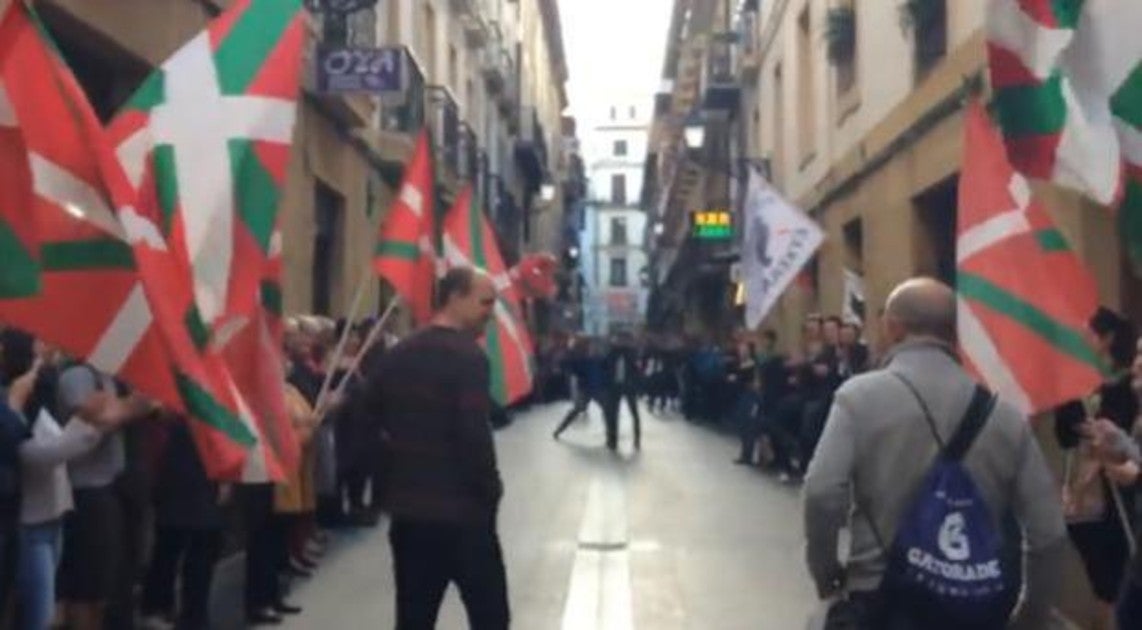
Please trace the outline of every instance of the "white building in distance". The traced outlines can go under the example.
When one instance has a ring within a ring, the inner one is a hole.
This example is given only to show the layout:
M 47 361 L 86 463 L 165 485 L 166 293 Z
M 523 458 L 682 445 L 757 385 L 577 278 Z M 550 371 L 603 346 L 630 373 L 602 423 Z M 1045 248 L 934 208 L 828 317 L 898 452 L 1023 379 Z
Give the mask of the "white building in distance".
M 643 160 L 646 153 L 651 109 L 649 98 L 614 103 L 605 107 L 593 120 L 583 140 L 583 152 L 589 183 L 589 191 L 584 232 L 580 240 L 583 246 L 582 266 L 587 290 L 584 296 L 584 329 L 587 334 L 599 336 L 641 329 L 646 310 L 647 294 L 646 214 L 639 204 L 643 183 Z

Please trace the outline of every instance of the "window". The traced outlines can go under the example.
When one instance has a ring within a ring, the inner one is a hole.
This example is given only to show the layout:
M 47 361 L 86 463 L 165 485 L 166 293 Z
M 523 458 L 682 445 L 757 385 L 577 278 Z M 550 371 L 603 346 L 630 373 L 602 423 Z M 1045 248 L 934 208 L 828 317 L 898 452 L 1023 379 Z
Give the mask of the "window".
M 312 277 L 312 312 L 316 314 L 327 314 L 331 312 L 334 289 L 339 280 L 337 263 L 341 253 L 342 227 L 345 202 L 343 196 L 322 182 L 318 181 L 314 191 L 315 228 L 313 246 Z
M 436 15 L 434 10 L 429 4 L 425 4 L 423 14 L 423 25 L 422 42 L 424 49 L 422 52 L 425 65 L 425 74 L 427 79 L 431 82 L 437 77 L 436 66 L 437 36 Z
M 401 16 L 400 11 L 402 2 L 396 1 L 384 3 L 388 10 L 387 23 L 387 43 L 394 45 L 401 43 Z
M 627 287 L 627 258 L 619 257 L 610 259 L 610 286 L 615 287 Z
M 610 120 L 614 121 L 617 117 L 617 108 L 615 107 L 611 107 L 610 110 Z
M 951 286 L 956 286 L 956 260 L 955 251 L 957 226 L 958 188 L 958 178 L 952 177 L 934 186 L 914 199 L 913 204 L 918 216 L 920 233 L 916 274 L 935 277 Z
M 448 85 L 451 87 L 458 86 L 458 54 L 454 45 L 449 45 L 448 72 Z
M 623 217 L 616 217 L 611 219 L 611 244 L 618 246 L 627 245 L 629 241 L 628 242 L 627 220 Z
M 619 157 L 627 155 L 628 149 L 628 145 L 627 141 L 623 140 L 616 140 L 613 145 L 613 155 Z
M 782 184 L 786 161 L 785 148 L 787 123 L 785 115 L 785 97 L 784 92 L 783 69 L 781 64 L 777 64 L 774 70 L 774 76 L 773 97 L 775 102 L 774 107 L 774 122 L 773 126 L 774 146 L 773 174 L 775 183 Z
M 923 3 L 917 3 L 911 13 L 912 27 L 914 39 L 914 58 L 915 78 L 918 83 L 924 79 L 946 54 L 947 50 L 947 9 L 946 0 L 931 0 Z
M 626 186 L 626 177 L 622 174 L 612 175 L 611 190 L 611 200 L 614 205 L 624 205 L 627 203 Z
M 89 43 L 88 38 L 72 37 L 61 37 L 55 42 L 92 105 L 98 118 L 104 122 L 110 121 L 120 108 L 132 95 L 150 73 L 143 64 L 100 46 Z M 49 29 L 55 30 L 64 28 L 71 18 L 60 10 L 47 5 L 43 7 L 42 15 Z
M 815 127 L 816 99 L 813 65 L 813 52 L 810 7 L 805 7 L 798 20 L 797 37 L 797 64 L 798 132 L 799 157 L 804 163 L 815 154 Z
M 634 105 L 629 108 L 629 116 L 632 120 L 636 119 L 637 115 L 637 109 Z
M 863 273 L 864 265 L 864 240 L 863 219 L 855 218 L 846 223 L 843 228 L 844 258 L 845 266 L 859 273 Z
M 849 2 L 841 8 L 847 11 L 844 15 L 851 16 L 851 31 L 847 54 L 842 54 L 834 60 L 836 72 L 836 90 L 838 95 L 846 95 L 855 87 L 857 79 L 857 62 L 859 51 L 859 39 L 858 34 L 859 30 L 858 15 L 855 3 Z

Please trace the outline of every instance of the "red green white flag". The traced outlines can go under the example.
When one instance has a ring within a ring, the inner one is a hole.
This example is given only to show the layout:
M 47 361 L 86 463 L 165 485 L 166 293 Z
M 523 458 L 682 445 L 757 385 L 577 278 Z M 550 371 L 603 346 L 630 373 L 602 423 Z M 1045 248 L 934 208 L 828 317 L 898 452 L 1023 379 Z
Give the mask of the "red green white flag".
M 426 323 L 432 316 L 432 300 L 436 269 L 434 182 L 431 152 L 427 132 L 422 131 L 418 137 L 414 151 L 406 168 L 398 196 L 381 224 L 373 259 L 374 272 L 388 281 L 409 306 L 417 323 Z
M 161 217 L 158 227 L 166 239 L 176 231 L 185 242 L 193 274 L 195 300 L 207 328 L 213 333 L 251 315 L 257 305 L 263 265 L 254 263 L 268 258 L 293 138 L 305 31 L 301 0 L 239 0 L 160 66 L 119 113 L 111 127 L 120 158 L 134 185 L 141 189 L 140 214 Z
M 444 221 L 443 237 L 444 259 L 448 266 L 470 266 L 483 270 L 492 278 L 498 293 L 493 319 L 482 341 L 490 361 L 492 397 L 499 404 L 508 405 L 521 399 L 531 391 L 533 386 L 533 344 L 523 316 L 522 303 L 516 286 L 497 246 L 496 235 L 478 204 L 474 203 L 471 186 L 466 186 L 460 193 Z
M 286 411 L 282 376 L 284 372 L 274 320 L 264 309 L 263 296 L 280 292 L 269 270 L 281 263 L 278 212 L 286 181 L 300 86 L 300 68 L 305 32 L 300 0 L 238 0 L 178 51 L 147 79 L 109 127 L 118 156 L 138 193 L 137 211 L 123 220 L 137 241 L 140 257 L 163 269 L 168 282 L 164 288 L 180 306 L 182 335 L 194 342 L 190 348 L 225 375 L 224 386 L 244 424 L 258 440 L 238 475 L 245 481 L 280 479 L 297 464 L 298 450 Z
M 26 4 L 12 3 L 0 24 L 0 77 L 6 102 L 1 117 L 6 127 L 1 155 L 9 160 L 15 150 L 13 128 L 22 140 L 27 168 L 13 171 L 18 177 L 5 181 L 5 200 L 22 195 L 33 200 L 32 205 L 0 209 L 0 218 L 31 214 L 32 229 L 22 228 L 21 250 L 32 253 L 39 289 L 29 295 L 0 295 L 0 318 L 133 385 L 137 390 L 194 419 L 194 433 L 208 470 L 219 477 L 240 467 L 256 438 L 236 415 L 224 388 L 219 396 L 218 384 L 224 373 L 211 369 L 196 354 L 179 352 L 169 332 L 182 324 L 172 324 L 170 304 L 165 300 L 164 277 L 137 256 L 130 242 L 131 230 L 120 223 L 120 216 L 131 216 L 134 199 L 103 130 L 83 92 Z M 0 276 L 8 276 L 7 265 Z
M 38 237 L 35 221 L 36 214 L 30 210 L 35 202 L 27 150 L 12 101 L 8 96 L 5 78 L 0 74 L 0 172 L 5 173 L 6 185 L 0 186 L 0 257 L 5 261 L 0 277 L 0 300 L 34 297 L 40 293 L 42 287 Z M 9 44 L 0 49 L 0 64 L 7 57 Z
M 1104 205 L 1118 206 L 1121 233 L 1136 266 L 1142 273 L 1142 37 L 1137 36 L 1142 19 L 1142 3 L 1137 0 L 989 0 L 987 25 L 990 72 L 995 91 L 995 109 L 1013 165 L 1028 177 L 1043 179 L 1080 191 Z
M 961 347 L 967 365 L 990 387 L 1029 415 L 1050 410 L 1067 401 L 1085 396 L 1102 382 L 1102 362 L 1085 335 L 1088 320 L 1098 307 L 1096 284 L 1043 208 L 1033 197 L 1027 180 L 1013 169 L 1003 149 L 1003 139 L 977 101 L 966 110 L 965 153 L 959 189 L 957 256 L 958 327 Z

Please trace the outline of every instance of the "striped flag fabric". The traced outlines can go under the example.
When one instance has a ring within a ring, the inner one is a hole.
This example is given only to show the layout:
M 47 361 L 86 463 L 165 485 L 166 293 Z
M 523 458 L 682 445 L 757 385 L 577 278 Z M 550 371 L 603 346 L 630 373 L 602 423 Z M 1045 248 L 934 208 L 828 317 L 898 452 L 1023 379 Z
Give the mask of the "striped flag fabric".
M 521 297 L 499 250 L 495 233 L 479 205 L 474 202 L 472 188 L 468 184 L 459 194 L 444 221 L 443 234 L 444 259 L 447 266 L 470 266 L 483 270 L 492 278 L 498 293 L 492 321 L 482 341 L 489 358 L 491 373 L 491 396 L 499 405 L 506 406 L 521 399 L 532 391 L 534 380 L 534 348 L 523 314 Z
M 8 98 L 5 77 L 0 76 L 0 171 L 6 174 L 7 185 L 0 186 L 0 256 L 4 261 L 3 273 L 0 273 L 0 300 L 34 297 L 40 293 L 42 285 L 38 238 L 35 219 L 36 213 L 28 211 L 35 202 L 27 148 L 12 101 Z M 12 42 L 0 43 L 0 64 L 6 58 Z
M 1033 197 L 1027 180 L 1013 169 L 1003 149 L 1003 139 L 979 103 L 974 101 L 966 112 L 965 153 L 959 189 L 959 207 L 956 252 L 958 329 L 962 353 L 968 366 L 985 383 L 1028 415 L 1048 411 L 1067 401 L 1085 396 L 1102 382 L 1103 363 L 1085 335 L 1088 320 L 1098 308 L 1096 283 L 1040 204 Z
M 381 223 L 373 260 L 374 271 L 388 282 L 409 306 L 417 323 L 425 324 L 432 317 L 432 301 L 436 270 L 436 223 L 434 197 L 434 180 L 430 145 L 427 132 L 422 130 L 417 139 L 415 149 L 407 166 L 397 198 Z
M 181 319 L 173 321 L 162 272 L 139 258 L 132 246 L 132 229 L 122 224 L 121 217 L 133 217 L 133 196 L 105 134 L 83 92 L 57 53 L 38 20 L 24 3 L 12 3 L 0 24 L 0 78 L 5 96 L 1 117 L 8 125 L 0 155 L 12 155 L 13 127 L 22 139 L 27 169 L 14 171 L 26 179 L 5 179 L 5 196 L 24 194 L 34 199 L 32 205 L 0 210 L 0 217 L 31 212 L 33 231 L 24 233 L 23 250 L 32 253 L 40 289 L 25 296 L 0 295 L 0 320 L 21 328 L 118 378 L 194 420 L 194 434 L 209 472 L 221 478 L 239 470 L 256 438 L 237 416 L 225 384 L 225 372 L 209 365 L 199 355 L 179 351 L 178 339 L 168 333 L 181 327 Z M 10 268 L 5 264 L 0 276 L 7 276 Z
M 301 0 L 238 0 L 160 66 L 120 111 L 110 127 L 121 160 L 134 185 L 141 190 L 139 213 L 162 218 L 155 227 L 166 240 L 177 238 L 184 242 L 193 274 L 194 297 L 203 321 L 198 323 L 212 334 L 252 315 L 258 303 L 264 261 L 268 258 L 279 205 L 283 192 L 295 124 L 305 30 Z
M 294 131 L 305 30 L 300 0 L 238 0 L 160 66 L 128 102 L 109 127 L 120 160 L 139 196 L 136 210 L 123 221 L 132 233 L 141 259 L 163 271 L 164 289 L 178 310 L 176 337 L 189 341 L 182 351 L 199 355 L 225 377 L 220 386 L 225 389 L 240 420 L 256 440 L 236 478 L 246 481 L 281 479 L 297 464 L 299 452 L 285 405 L 284 374 L 276 316 L 266 311 L 265 300 L 276 301 L 280 311 L 280 281 L 273 270 L 280 267 L 279 203 L 284 191 Z
M 1025 176 L 1052 181 L 1081 192 L 1102 204 L 1118 207 L 1121 233 L 1136 268 L 1142 273 L 1142 37 L 1137 36 L 1142 19 L 1142 3 L 1135 0 L 990 0 L 987 21 L 988 49 L 990 73 L 995 90 L 995 108 L 1012 164 Z

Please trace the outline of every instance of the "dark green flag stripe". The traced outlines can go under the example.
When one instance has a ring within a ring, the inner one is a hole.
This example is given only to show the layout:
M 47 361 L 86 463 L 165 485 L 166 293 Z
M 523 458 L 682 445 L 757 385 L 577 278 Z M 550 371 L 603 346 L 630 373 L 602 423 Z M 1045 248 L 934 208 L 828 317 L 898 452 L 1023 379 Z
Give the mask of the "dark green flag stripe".
M 375 257 L 389 257 L 398 258 L 414 262 L 420 259 L 420 250 L 417 244 L 404 241 L 397 241 L 389 240 L 378 243 L 375 252 Z
M 49 272 L 118 269 L 130 270 L 135 268 L 135 261 L 130 245 L 122 241 L 111 238 L 70 241 L 41 244 L 41 258 L 43 270 Z
M 957 275 L 957 288 L 966 299 L 976 301 L 1012 319 L 1061 353 L 1100 371 L 1104 371 L 1104 365 L 1082 332 L 1060 322 L 1034 305 L 980 276 L 962 271 Z

